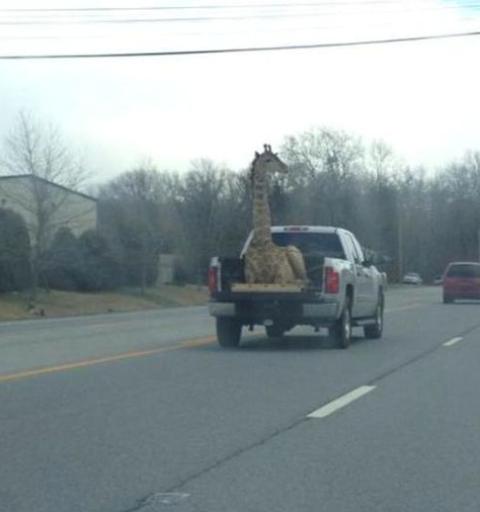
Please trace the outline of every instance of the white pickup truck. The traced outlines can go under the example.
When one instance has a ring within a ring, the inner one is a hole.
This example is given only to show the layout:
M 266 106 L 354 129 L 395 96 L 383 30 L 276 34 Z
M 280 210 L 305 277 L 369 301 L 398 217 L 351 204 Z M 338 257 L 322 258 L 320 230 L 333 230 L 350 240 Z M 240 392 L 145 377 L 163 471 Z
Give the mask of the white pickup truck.
M 252 232 L 248 238 L 239 258 L 212 257 L 208 275 L 210 296 L 209 313 L 216 318 L 217 338 L 222 347 L 235 347 L 239 345 L 243 326 L 264 325 L 268 337 L 279 337 L 297 325 L 308 325 L 317 330 L 321 327 L 327 327 L 338 348 L 347 348 L 350 343 L 353 326 L 363 326 L 365 336 L 369 338 L 380 338 L 383 330 L 384 294 L 387 276 L 377 270 L 372 261 L 365 259 L 363 251 L 355 236 L 347 230 L 333 227 L 309 226 L 278 226 L 271 229 L 274 243 L 280 246 L 294 245 L 303 253 L 309 281 L 304 285 L 249 285 L 245 283 L 244 268 L 244 255 L 252 239 Z

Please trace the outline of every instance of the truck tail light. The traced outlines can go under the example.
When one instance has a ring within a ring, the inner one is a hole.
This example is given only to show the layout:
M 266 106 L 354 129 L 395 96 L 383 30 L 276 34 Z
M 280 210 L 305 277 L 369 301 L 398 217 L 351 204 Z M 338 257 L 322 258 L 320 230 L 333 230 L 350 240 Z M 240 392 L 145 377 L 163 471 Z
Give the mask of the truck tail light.
M 335 294 L 339 292 L 340 278 L 339 273 L 331 267 L 325 267 L 325 293 Z
M 212 295 L 218 291 L 218 267 L 214 266 L 210 266 L 208 272 L 208 287 L 210 295 Z

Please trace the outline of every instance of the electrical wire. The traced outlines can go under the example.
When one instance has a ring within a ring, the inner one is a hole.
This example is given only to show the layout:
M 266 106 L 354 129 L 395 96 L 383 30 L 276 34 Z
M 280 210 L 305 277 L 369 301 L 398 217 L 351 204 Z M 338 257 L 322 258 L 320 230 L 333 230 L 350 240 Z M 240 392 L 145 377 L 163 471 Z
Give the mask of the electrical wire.
M 480 30 L 476 31 L 451 33 L 432 35 L 426 35 L 391 38 L 372 40 L 364 40 L 329 43 L 301 44 L 249 47 L 244 47 L 213 49 L 137 52 L 97 53 L 48 54 L 34 54 L 0 55 L 0 60 L 76 59 L 111 58 L 165 57 L 168 56 L 188 56 L 216 54 L 266 52 L 273 51 L 301 50 L 350 47 L 361 46 L 370 46 L 384 44 L 406 43 L 461 38 L 480 36 Z
M 75 12 L 102 11 L 106 12 L 119 11 L 133 11 L 180 10 L 229 9 L 262 8 L 307 7 L 320 6 L 355 5 L 353 6 L 367 5 L 402 4 L 401 0 L 364 0 L 360 1 L 342 0 L 333 1 L 329 0 L 323 2 L 310 2 L 290 3 L 286 2 L 270 3 L 225 4 L 181 5 L 125 7 L 96 7 L 92 6 L 86 7 L 62 8 L 1 8 L 0 12 L 14 12 L 18 13 L 25 12 Z M 462 4 L 462 6 L 456 5 L 456 7 L 469 7 L 469 4 Z
M 18 35 L 0 35 L 0 40 L 13 41 L 38 40 L 77 40 L 108 39 L 112 37 L 112 33 L 98 32 L 94 34 L 83 35 L 69 32 L 68 34 L 62 34 Z M 344 24 L 337 24 L 319 25 L 315 23 L 313 25 L 297 24 L 288 26 L 288 33 L 299 32 L 321 32 L 351 30 L 351 26 Z M 208 36 L 218 36 L 227 37 L 233 35 L 242 35 L 251 34 L 257 29 L 250 27 L 240 27 L 232 28 L 226 31 L 208 29 Z M 379 22 L 362 24 L 362 30 L 368 30 L 389 29 L 398 25 L 398 20 L 386 20 Z M 183 36 L 196 37 L 205 35 L 205 31 L 192 31 L 187 29 L 180 32 L 176 31 L 174 36 L 185 37 Z M 478 22 L 478 18 L 471 16 L 464 16 L 455 19 L 456 24 L 460 29 L 460 24 L 469 25 L 473 22 Z M 285 26 L 267 26 L 262 33 L 272 35 L 276 33 L 285 33 Z M 466 27 L 464 31 L 468 31 Z M 164 31 L 161 35 L 165 35 Z
M 256 14 L 241 16 L 210 16 L 188 17 L 152 18 L 105 19 L 67 20 L 62 20 L 22 21 L 0 21 L 0 25 L 12 26 L 27 25 L 76 25 L 99 24 L 136 24 L 145 23 L 149 24 L 154 23 L 181 23 L 223 21 L 269 20 L 296 18 L 306 18 L 332 16 L 339 16 L 346 17 L 345 13 L 340 14 L 336 13 L 322 13 L 310 12 L 312 13 L 266 14 Z M 402 11 L 384 11 L 382 12 L 375 12 L 355 13 L 349 15 L 351 16 L 365 16 L 383 14 L 402 14 Z M 416 9 L 415 12 L 424 12 L 428 11 L 432 12 L 436 10 L 434 7 L 430 9 Z
M 370 11 L 366 10 L 353 12 L 324 11 L 300 12 L 256 13 L 246 15 L 195 16 L 179 16 L 155 18 L 151 17 L 129 18 L 118 18 L 106 17 L 100 18 L 84 17 L 80 19 L 71 18 L 63 19 L 39 19 L 21 20 L 17 19 L 5 21 L 0 21 L 0 25 L 37 25 L 88 24 L 97 23 L 101 24 L 154 23 L 189 22 L 222 21 L 238 21 L 258 19 L 273 19 L 307 17 L 324 16 L 360 16 L 384 14 L 395 14 L 425 12 L 444 12 L 450 10 L 458 10 L 467 7 L 473 8 L 480 13 L 480 2 L 476 1 L 469 4 L 460 4 L 437 6 L 423 6 L 407 7 L 398 3 L 391 2 L 390 5 L 396 5 L 396 9 Z M 268 4 L 272 5 L 280 5 L 293 9 L 298 9 L 302 5 L 312 7 L 314 4 Z M 109 8 L 91 8 L 89 12 L 103 11 Z M 114 8 L 118 10 L 125 9 L 140 11 L 140 9 L 128 8 Z M 373 2 L 386 3 L 379 0 L 369 0 Z M 359 6 L 358 2 L 349 4 Z M 233 8 L 225 6 L 224 10 Z M 256 5 L 257 11 L 260 5 Z M 73 13 L 79 10 L 72 10 Z M 144 8 L 152 10 L 154 8 Z

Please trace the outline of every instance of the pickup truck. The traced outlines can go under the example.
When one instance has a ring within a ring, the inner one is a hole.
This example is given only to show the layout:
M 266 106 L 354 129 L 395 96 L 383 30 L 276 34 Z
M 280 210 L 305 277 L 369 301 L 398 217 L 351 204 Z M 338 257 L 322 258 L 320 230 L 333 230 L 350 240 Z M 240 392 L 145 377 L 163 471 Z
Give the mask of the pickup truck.
M 255 325 L 265 326 L 267 337 L 278 338 L 296 325 L 308 325 L 318 331 L 320 327 L 327 327 L 337 347 L 344 349 L 350 345 L 353 326 L 362 326 L 366 338 L 378 338 L 382 337 L 385 297 L 386 275 L 378 271 L 371 260 L 365 259 L 362 247 L 352 233 L 342 228 L 315 226 L 277 226 L 271 228 L 273 242 L 280 246 L 294 245 L 303 253 L 308 279 L 304 285 L 276 285 L 246 284 L 244 272 L 244 256 L 254 234 L 249 234 L 239 258 L 213 257 L 208 272 L 208 282 L 210 295 L 209 312 L 216 320 L 216 331 L 219 344 L 223 347 L 235 347 L 239 345 L 243 326 L 248 326 L 252 331 Z

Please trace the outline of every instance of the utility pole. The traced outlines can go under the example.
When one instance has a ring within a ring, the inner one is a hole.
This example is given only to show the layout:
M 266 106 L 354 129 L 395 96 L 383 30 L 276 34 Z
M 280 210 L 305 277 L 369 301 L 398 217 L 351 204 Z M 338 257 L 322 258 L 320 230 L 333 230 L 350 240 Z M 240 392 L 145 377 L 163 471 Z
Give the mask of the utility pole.
M 398 235 L 397 244 L 397 248 L 398 252 L 397 256 L 398 264 L 398 278 L 400 283 L 403 275 L 403 235 L 402 230 L 403 232 L 402 216 L 401 209 L 398 213 L 398 228 L 397 237 Z
M 397 224 L 397 263 L 398 281 L 401 282 L 403 275 L 403 238 L 403 205 L 400 198 L 397 196 L 396 202 Z
M 478 258 L 480 262 L 480 229 L 479 227 L 477 236 L 478 246 Z

